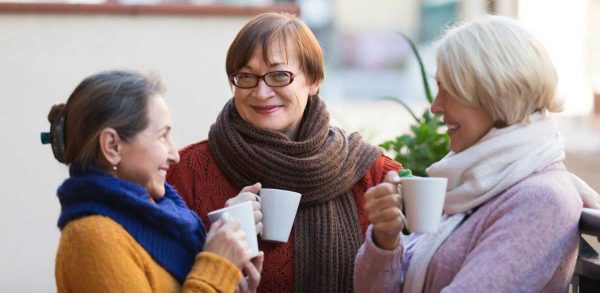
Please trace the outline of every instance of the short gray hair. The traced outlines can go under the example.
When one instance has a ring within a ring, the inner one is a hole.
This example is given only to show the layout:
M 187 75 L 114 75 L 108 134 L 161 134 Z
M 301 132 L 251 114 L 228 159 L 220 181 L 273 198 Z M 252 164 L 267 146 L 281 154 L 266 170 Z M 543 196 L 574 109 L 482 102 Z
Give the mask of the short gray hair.
M 557 76 L 556 71 L 544 48 L 538 40 L 515 21 L 505 17 L 488 15 L 449 29 L 439 42 L 437 53 L 438 79 L 452 97 L 459 99 L 468 105 L 482 107 L 498 123 L 509 125 L 528 122 L 529 115 L 537 111 L 544 113 L 562 111 L 562 104 L 556 98 Z

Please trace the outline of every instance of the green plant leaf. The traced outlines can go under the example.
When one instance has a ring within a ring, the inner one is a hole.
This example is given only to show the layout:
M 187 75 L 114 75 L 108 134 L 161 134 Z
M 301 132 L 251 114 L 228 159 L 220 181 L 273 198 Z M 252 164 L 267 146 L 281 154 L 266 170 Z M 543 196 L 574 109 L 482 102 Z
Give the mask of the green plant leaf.
M 386 96 L 381 99 L 393 101 L 399 103 L 403 108 L 409 112 L 409 113 L 413 118 L 416 122 L 420 122 L 420 120 L 408 105 L 403 101 L 399 99 L 390 96 Z
M 428 100 L 430 104 L 433 103 L 433 98 L 428 82 L 427 75 L 422 59 L 414 42 L 405 34 L 401 32 L 397 33 L 400 34 L 409 44 L 413 53 L 415 56 L 418 62 L 420 70 L 422 80 L 427 100 Z
M 393 156 L 395 160 L 401 163 L 405 169 L 410 169 L 415 176 L 427 176 L 426 172 L 426 168 L 432 164 L 440 160 L 450 151 L 449 146 L 449 137 L 443 130 L 444 124 L 441 116 L 431 113 L 427 108 L 420 117 L 416 116 L 407 104 L 402 101 L 392 97 L 384 97 L 386 99 L 395 101 L 399 103 L 413 116 L 415 123 L 410 125 L 408 133 L 399 136 L 391 140 L 383 142 L 380 146 Z M 401 34 L 409 43 L 413 52 L 416 57 L 420 67 L 422 81 L 428 102 L 431 104 L 433 99 L 427 80 L 427 75 L 422 60 L 414 43 L 406 35 Z

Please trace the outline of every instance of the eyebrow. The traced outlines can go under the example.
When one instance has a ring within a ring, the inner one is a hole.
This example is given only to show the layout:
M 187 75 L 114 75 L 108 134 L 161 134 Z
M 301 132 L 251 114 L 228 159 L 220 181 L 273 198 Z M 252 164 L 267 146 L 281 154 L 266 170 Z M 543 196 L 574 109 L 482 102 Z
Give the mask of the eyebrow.
M 277 62 L 276 63 L 272 63 L 268 64 L 269 68 L 274 67 L 285 65 L 289 65 L 288 64 L 287 62 Z M 252 70 L 253 68 L 251 66 L 245 65 L 240 69 L 247 69 Z
M 168 125 L 162 127 L 157 131 L 161 132 L 166 131 L 168 132 L 172 130 L 172 127 Z

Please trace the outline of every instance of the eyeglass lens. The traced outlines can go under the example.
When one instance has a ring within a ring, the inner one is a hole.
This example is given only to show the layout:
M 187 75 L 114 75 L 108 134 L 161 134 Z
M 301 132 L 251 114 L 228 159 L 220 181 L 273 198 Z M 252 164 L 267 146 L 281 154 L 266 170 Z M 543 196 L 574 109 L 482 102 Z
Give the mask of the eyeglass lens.
M 250 73 L 237 73 L 233 75 L 232 82 L 237 86 L 241 88 L 252 88 L 258 86 L 259 79 L 263 79 L 268 86 L 273 87 L 280 87 L 285 86 L 289 84 L 293 81 L 293 73 L 286 71 L 273 71 L 260 76 Z

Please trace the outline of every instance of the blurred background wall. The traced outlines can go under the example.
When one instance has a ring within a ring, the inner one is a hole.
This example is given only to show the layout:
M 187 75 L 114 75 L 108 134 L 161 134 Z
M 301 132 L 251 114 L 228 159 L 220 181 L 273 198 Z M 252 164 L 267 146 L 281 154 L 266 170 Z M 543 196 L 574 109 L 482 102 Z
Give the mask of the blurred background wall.
M 85 77 L 98 71 L 116 68 L 155 72 L 161 75 L 167 87 L 166 99 L 173 116 L 175 142 L 181 147 L 207 137 L 208 130 L 224 103 L 231 95 L 224 69 L 226 51 L 235 34 L 250 17 L 262 11 L 301 11 L 301 16 L 313 29 L 325 51 L 326 61 L 326 78 L 321 92 L 329 106 L 333 123 L 350 131 L 359 131 L 367 141 L 377 144 L 406 132 L 413 120 L 397 103 L 381 100 L 385 95 L 406 101 L 418 114 L 427 107 L 416 63 L 407 44 L 396 32 L 403 32 L 416 41 L 431 76 L 435 73 L 433 42 L 448 24 L 490 12 L 517 18 L 527 26 L 545 43 L 558 70 L 560 81 L 559 89 L 566 102 L 566 113 L 559 116 L 569 152 L 568 166 L 600 190 L 600 101 L 594 104 L 594 90 L 600 97 L 600 0 L 463 0 L 378 0 L 364 1 L 342 0 L 300 0 L 294 1 L 248 0 L 79 0 L 75 5 L 31 7 L 38 3 L 30 0 L 25 3 L 7 3 L 0 0 L 0 82 L 2 93 L 0 149 L 5 166 L 0 172 L 1 199 L 0 210 L 0 292 L 54 292 L 54 260 L 59 234 L 56 222 L 60 207 L 54 191 L 67 175 L 67 168 L 55 161 L 49 146 L 40 144 L 39 133 L 50 128 L 45 116 L 53 104 L 65 101 L 76 85 Z

